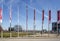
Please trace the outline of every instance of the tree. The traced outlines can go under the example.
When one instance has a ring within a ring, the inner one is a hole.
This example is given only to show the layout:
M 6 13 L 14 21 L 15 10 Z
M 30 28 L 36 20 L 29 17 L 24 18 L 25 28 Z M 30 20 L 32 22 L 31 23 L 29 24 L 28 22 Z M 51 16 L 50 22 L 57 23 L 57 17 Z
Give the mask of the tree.
M 0 26 L 0 32 L 3 30 L 1 24 Z
M 22 29 L 21 25 L 16 25 L 12 28 L 14 28 L 14 32 L 15 30 L 17 33 L 19 28 L 19 33 L 20 31 L 21 33 Z
M 15 25 L 14 27 L 11 27 L 11 31 L 15 31 L 15 32 L 18 32 L 18 29 L 19 29 L 19 32 L 21 32 L 22 31 L 22 28 L 21 25 Z M 10 31 L 10 27 L 8 28 L 8 31 Z M 19 27 L 19 28 L 18 28 Z
M 14 29 L 15 28 L 11 27 L 11 31 L 14 31 Z M 8 31 L 10 31 L 10 27 L 9 26 Z

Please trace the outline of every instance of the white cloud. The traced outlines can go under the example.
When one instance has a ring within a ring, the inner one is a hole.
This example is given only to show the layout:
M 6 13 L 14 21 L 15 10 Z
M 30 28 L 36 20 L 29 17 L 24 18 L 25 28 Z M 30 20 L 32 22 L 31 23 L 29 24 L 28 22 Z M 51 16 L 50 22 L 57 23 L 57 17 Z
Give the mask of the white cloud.
M 27 6 L 34 10 L 35 8 L 36 10 L 39 14 L 43 14 L 39 11 L 41 10 L 37 10 L 39 9 L 33 7 L 29 5 Z M 48 16 L 46 15 L 43 16 L 48 19 Z M 24 3 L 26 4 L 25 1 Z

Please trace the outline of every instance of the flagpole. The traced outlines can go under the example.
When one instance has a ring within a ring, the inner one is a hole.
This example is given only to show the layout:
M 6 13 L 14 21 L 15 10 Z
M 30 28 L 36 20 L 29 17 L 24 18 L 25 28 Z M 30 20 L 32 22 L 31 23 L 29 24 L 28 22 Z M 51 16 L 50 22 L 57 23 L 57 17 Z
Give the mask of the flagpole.
M 18 8 L 18 38 L 19 36 L 19 6 Z
M 3 38 L 3 33 L 2 28 L 1 29 L 1 38 Z M 1 24 L 0 22 L 0 28 L 1 26 L 2 27 Z
M 57 11 L 57 31 L 56 29 L 57 33 L 57 37 L 58 35 L 58 15 L 59 11 Z
M 12 37 L 11 28 L 11 17 L 12 19 L 11 12 L 12 14 L 11 9 L 11 4 L 10 6 L 10 39 Z
M 26 3 L 26 33 L 29 33 L 27 32 L 28 28 L 28 7 Z
M 0 23 L 1 29 L 1 38 L 3 38 L 3 34 L 2 23 Z
M 34 34 L 35 34 L 35 30 L 36 26 L 35 23 L 36 19 L 35 21 L 36 17 L 36 13 L 35 12 L 36 12 L 34 8 Z
M 60 17 L 59 13 L 60 15 L 60 11 L 57 11 L 57 37 L 59 35 L 58 30 L 58 21 L 60 20 L 59 15 Z
M 3 3 L 2 5 L 2 16 L 3 14 Z M 2 29 L 2 39 L 3 37 L 3 27 Z M 2 1 L 3 1 L 4 0 L 2 0 Z M 2 26 L 2 23 L 1 24 Z
M 48 21 L 48 38 L 49 36 L 50 31 L 49 24 L 50 26 L 50 21 Z
M 10 24 L 10 38 L 12 37 L 11 33 L 12 35 L 11 30 L 11 21 Z
M 43 34 L 43 20 L 42 23 L 42 28 L 41 37 Z
M 50 28 L 49 25 L 50 27 L 51 17 L 51 10 L 49 10 L 49 14 L 48 23 L 48 38 L 49 36 L 50 32 Z
M 41 37 L 43 34 L 43 30 L 44 18 L 44 10 L 42 10 L 42 28 Z
M 58 35 L 58 20 L 57 22 L 57 37 Z
M 3 8 L 3 3 L 2 4 L 2 8 L 0 14 L 1 14 L 0 18 L 0 22 L 1 30 L 1 38 L 3 38 L 3 33 L 2 24 L 2 20 Z M 3 2 L 3 0 L 1 1 Z

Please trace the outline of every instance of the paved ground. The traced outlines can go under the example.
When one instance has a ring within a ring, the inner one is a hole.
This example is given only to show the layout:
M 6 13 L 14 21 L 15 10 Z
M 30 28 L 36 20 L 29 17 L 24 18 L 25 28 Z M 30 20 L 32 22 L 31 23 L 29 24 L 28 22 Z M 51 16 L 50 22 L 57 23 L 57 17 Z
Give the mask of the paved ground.
M 3 39 L 1 39 L 0 37 L 0 41 L 60 41 L 60 39 L 31 39 L 27 38 L 29 39 L 24 38 L 26 39 L 22 38 L 23 39 L 15 38 L 17 39 L 13 38 L 15 39 L 12 38 L 8 39 L 10 38 L 6 39 L 1 38 Z
M 0 41 L 60 41 L 60 36 L 56 37 L 57 36 L 53 34 L 52 36 L 51 33 L 49 38 L 47 35 L 48 34 L 44 34 L 42 38 L 41 35 L 37 34 L 38 35 L 34 35 L 27 37 L 28 36 L 22 37 L 18 37 L 20 38 L 16 37 L 6 38 L 0 38 Z M 32 37 L 33 36 L 35 37 Z

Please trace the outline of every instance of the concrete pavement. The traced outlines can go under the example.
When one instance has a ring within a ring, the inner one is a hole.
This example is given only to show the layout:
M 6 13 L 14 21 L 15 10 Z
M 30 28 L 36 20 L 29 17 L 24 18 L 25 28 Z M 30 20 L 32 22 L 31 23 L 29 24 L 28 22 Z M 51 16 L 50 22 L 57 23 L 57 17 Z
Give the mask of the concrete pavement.
M 60 41 L 60 39 L 30 39 L 28 38 L 29 39 L 24 38 L 26 39 L 22 38 L 18 39 L 20 38 L 0 38 L 0 41 Z

